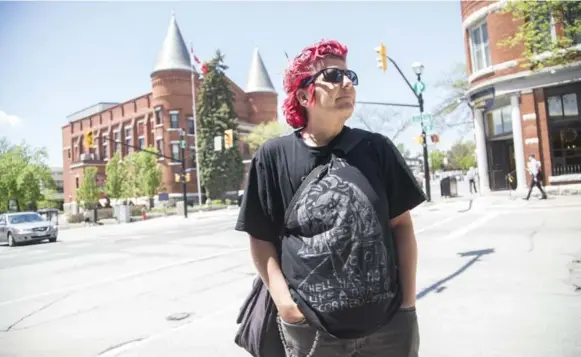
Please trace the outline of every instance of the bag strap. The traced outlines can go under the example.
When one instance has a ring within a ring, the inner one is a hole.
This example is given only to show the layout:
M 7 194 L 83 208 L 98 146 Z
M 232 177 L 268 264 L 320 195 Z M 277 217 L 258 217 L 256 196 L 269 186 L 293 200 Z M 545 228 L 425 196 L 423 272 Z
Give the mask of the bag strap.
M 279 236 L 282 237 L 286 227 L 286 223 L 297 201 L 307 186 L 316 179 L 320 179 L 326 172 L 329 168 L 329 164 L 324 164 L 322 165 L 316 166 L 302 182 L 293 196 L 285 212 L 282 229 Z M 343 155 L 347 154 L 360 143 L 363 139 L 367 137 L 368 132 L 360 129 L 346 127 L 346 132 L 340 137 L 338 142 L 334 146 L 331 151 L 333 156 L 333 152 L 340 151 Z

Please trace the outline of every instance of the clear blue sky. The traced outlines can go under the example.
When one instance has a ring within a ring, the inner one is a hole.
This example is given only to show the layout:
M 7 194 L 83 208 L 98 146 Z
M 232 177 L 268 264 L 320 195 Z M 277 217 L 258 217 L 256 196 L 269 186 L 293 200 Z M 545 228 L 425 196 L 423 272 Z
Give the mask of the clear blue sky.
M 436 104 L 440 95 L 434 86 L 455 64 L 464 62 L 465 58 L 461 26 L 460 1 L 356 2 L 325 2 L 116 2 L 70 3 L 66 2 L 0 3 L 0 136 L 6 136 L 16 143 L 24 139 L 32 145 L 47 147 L 51 166 L 62 166 L 62 148 L 61 127 L 66 124 L 66 115 L 101 101 L 123 101 L 151 91 L 150 74 L 173 10 L 187 44 L 193 42 L 196 53 L 202 60 L 211 57 L 218 47 L 225 53 L 229 76 L 244 89 L 254 46 L 258 46 L 273 81 L 282 98 L 282 73 L 286 65 L 285 50 L 293 57 L 301 48 L 322 38 L 334 38 L 349 45 L 349 66 L 359 74 L 358 100 L 415 103 L 415 98 L 392 66 L 385 74 L 377 68 L 374 49 L 382 40 L 387 46 L 389 55 L 395 59 L 412 81 L 411 62 L 420 61 L 425 64 L 424 80 L 427 85 L 425 96 L 427 109 Z M 412 137 L 420 132 L 416 124 L 396 139 L 413 152 L 421 150 Z M 459 135 L 450 131 L 439 146 L 446 148 Z M 416 114 L 417 108 L 394 109 L 406 117 Z

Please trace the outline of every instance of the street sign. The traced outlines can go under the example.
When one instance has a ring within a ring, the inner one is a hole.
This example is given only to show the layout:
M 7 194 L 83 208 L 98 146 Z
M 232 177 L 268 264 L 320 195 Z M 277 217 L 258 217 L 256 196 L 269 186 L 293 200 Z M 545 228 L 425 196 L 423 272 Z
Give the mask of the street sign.
M 430 123 L 432 119 L 432 115 L 430 114 L 424 114 L 420 115 L 416 115 L 412 117 L 413 122 L 417 122 L 430 121 Z
M 413 87 L 416 94 L 419 95 L 423 93 L 425 91 L 426 87 L 424 83 L 420 81 L 419 81 L 415 83 Z
M 214 139 L 214 151 L 222 151 L 222 136 L 215 136 Z
M 425 131 L 431 131 L 433 128 L 433 124 L 431 123 L 423 123 L 424 132 Z
M 181 140 L 180 143 L 182 149 L 185 149 L 186 147 L 186 142 L 185 140 Z

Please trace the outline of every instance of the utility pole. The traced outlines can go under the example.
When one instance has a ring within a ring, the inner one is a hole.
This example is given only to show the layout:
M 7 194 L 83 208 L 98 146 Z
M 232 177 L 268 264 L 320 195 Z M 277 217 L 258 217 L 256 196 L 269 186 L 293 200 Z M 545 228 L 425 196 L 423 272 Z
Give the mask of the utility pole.
M 180 143 L 181 149 L 181 164 L 182 170 L 181 177 L 182 187 L 182 191 L 184 206 L 184 218 L 188 218 L 187 207 L 187 194 L 186 171 L 186 134 L 185 130 L 181 129 L 180 132 L 181 139 Z
M 382 43 L 375 50 L 379 56 L 377 59 L 378 61 L 378 67 L 385 72 L 387 68 L 387 60 L 393 64 L 410 89 L 414 94 L 418 101 L 418 106 L 420 110 L 423 153 L 425 184 L 425 189 L 428 203 L 431 199 L 431 192 L 429 167 L 426 129 L 423 120 L 424 103 L 423 96 L 423 91 L 425 90 L 425 86 L 421 79 L 424 67 L 422 63 L 416 62 L 411 66 L 417 76 L 417 82 L 413 87 L 395 61 L 390 57 L 387 54 L 386 46 Z M 391 105 L 412 107 L 413 105 L 391 103 Z M 390 103 L 376 103 L 368 102 L 369 104 L 390 105 Z

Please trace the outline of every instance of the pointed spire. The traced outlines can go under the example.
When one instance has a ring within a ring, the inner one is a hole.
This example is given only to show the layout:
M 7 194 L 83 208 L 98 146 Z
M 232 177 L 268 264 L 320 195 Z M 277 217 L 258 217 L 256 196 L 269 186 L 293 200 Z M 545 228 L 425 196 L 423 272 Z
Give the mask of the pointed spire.
M 172 11 L 172 15 L 166 36 L 157 57 L 157 60 L 154 67 L 153 73 L 165 70 L 183 70 L 190 71 L 192 70 L 189 52 L 186 46 L 174 15 Z
M 276 93 L 276 91 L 269 76 L 265 66 L 258 50 L 258 48 L 255 48 L 247 83 L 245 91 L 246 93 L 259 92 L 269 92 Z

